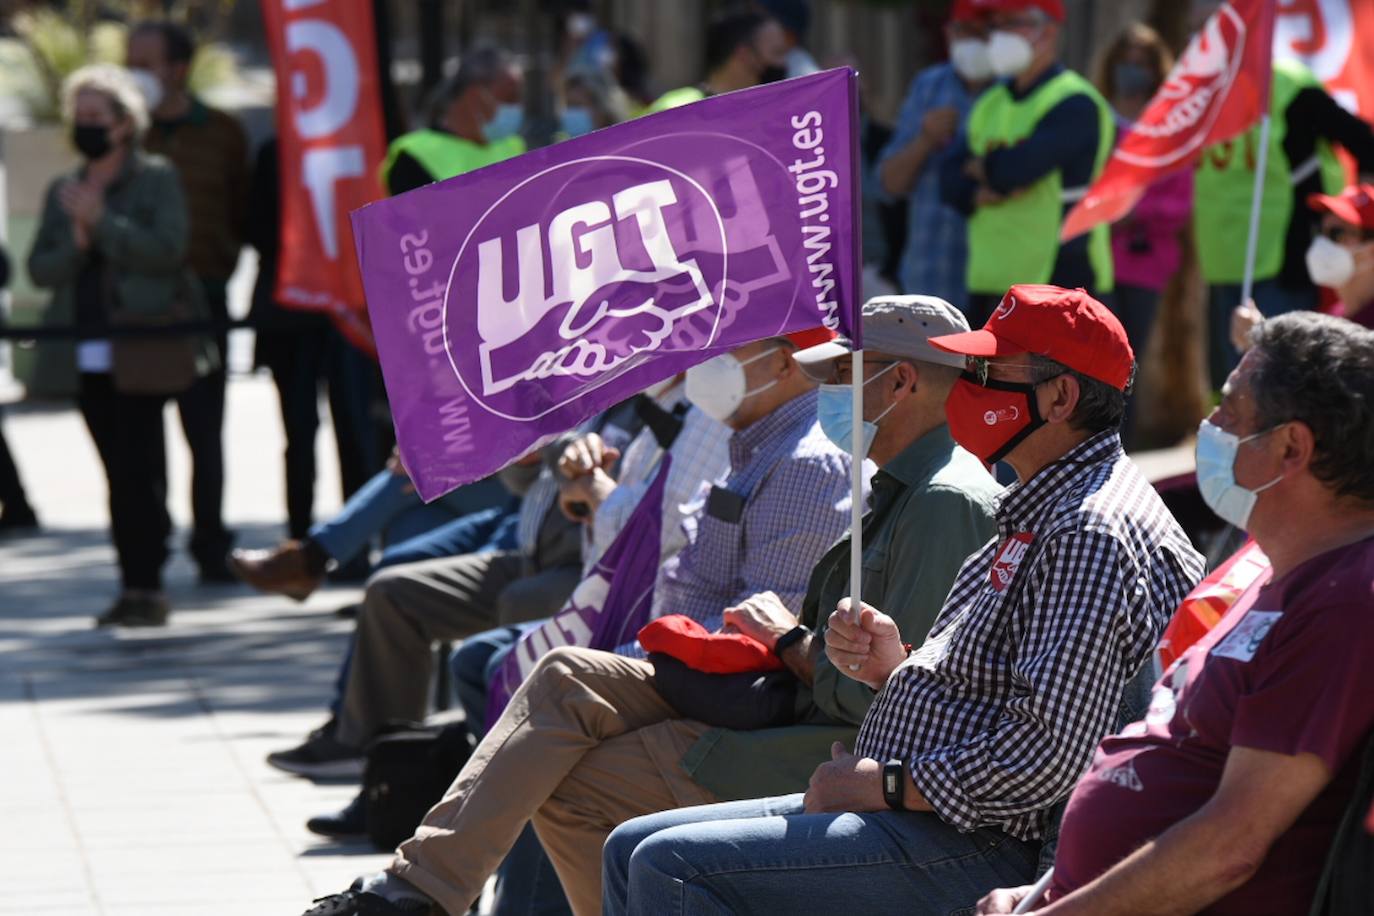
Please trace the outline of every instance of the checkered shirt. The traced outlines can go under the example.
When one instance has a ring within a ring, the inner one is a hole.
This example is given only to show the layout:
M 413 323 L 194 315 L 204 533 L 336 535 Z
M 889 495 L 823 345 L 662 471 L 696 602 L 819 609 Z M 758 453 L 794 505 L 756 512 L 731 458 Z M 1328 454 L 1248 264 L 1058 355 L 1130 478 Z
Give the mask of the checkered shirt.
M 925 643 L 894 671 L 866 715 L 857 742 L 858 754 L 880 760 L 905 759 L 917 786 L 939 816 L 962 831 L 991 826 L 1027 841 L 1042 837 L 1047 810 L 1066 795 L 1089 763 L 1096 744 L 1113 727 L 1124 684 L 1146 660 L 1174 609 L 1201 577 L 1205 565 L 1157 494 L 1123 453 L 1116 433 L 1101 433 L 1002 496 L 998 511 L 998 536 L 965 562 Z
M 942 201 L 940 189 L 940 161 L 943 154 L 937 151 L 927 160 L 908 197 L 908 231 L 900 267 L 900 282 L 905 293 L 935 295 L 962 309 L 967 303 L 966 281 L 967 233 L 965 217 Z M 967 117 L 975 100 L 949 64 L 943 63 L 926 68 L 914 78 L 890 139 L 880 154 L 878 165 L 910 144 L 920 133 L 925 115 L 934 109 L 952 107 L 960 113 L 962 123 Z
M 850 506 L 849 458 L 825 438 L 816 419 L 817 394 L 813 391 L 793 399 L 746 429 L 734 433 L 729 440 L 730 471 L 714 482 L 737 492 L 755 481 L 737 525 L 738 537 L 708 536 L 722 527 L 699 529 L 709 486 L 703 486 L 691 506 L 684 507 L 687 546 L 666 564 L 655 593 L 654 614 L 684 614 L 713 631 L 721 627 L 723 610 L 759 592 L 774 591 L 793 613 L 799 613 L 813 566 L 848 529 Z M 617 651 L 643 657 L 636 643 Z M 866 464 L 865 476 L 872 473 L 872 464 Z

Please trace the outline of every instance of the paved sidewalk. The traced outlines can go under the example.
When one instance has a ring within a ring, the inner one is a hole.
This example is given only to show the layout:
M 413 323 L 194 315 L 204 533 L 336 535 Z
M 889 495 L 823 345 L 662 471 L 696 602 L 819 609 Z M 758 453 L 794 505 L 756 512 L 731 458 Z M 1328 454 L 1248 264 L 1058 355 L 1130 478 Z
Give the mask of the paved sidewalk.
M 164 631 L 94 631 L 90 620 L 111 602 L 117 584 L 105 528 L 104 486 L 93 447 L 76 412 L 25 407 L 5 411 L 5 430 L 46 529 L 42 536 L 0 543 L 0 893 L 0 914 L 135 916 L 300 913 L 313 897 L 341 889 L 356 875 L 386 862 L 367 847 L 330 845 L 304 830 L 305 817 L 346 803 L 354 786 L 320 786 L 276 772 L 262 761 L 266 752 L 293 744 L 319 722 L 348 629 L 331 611 L 357 598 L 356 590 L 329 588 L 303 605 L 255 595 L 243 587 L 197 588 L 190 563 L 179 554 L 168 570 L 174 620 Z M 229 483 L 225 514 L 245 545 L 267 545 L 279 536 L 283 511 L 280 425 L 273 387 L 264 377 L 239 377 L 231 383 L 226 437 Z M 187 456 L 174 413 L 169 413 L 172 507 L 181 546 L 189 517 Z M 318 441 L 321 475 L 317 490 L 317 518 L 339 505 L 336 467 L 327 428 Z

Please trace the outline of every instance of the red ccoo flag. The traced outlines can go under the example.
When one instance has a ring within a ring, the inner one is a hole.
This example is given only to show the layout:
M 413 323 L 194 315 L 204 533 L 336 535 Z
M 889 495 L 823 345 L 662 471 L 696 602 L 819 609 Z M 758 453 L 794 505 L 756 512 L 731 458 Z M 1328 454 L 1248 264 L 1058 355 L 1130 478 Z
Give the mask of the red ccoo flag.
M 1149 186 L 1169 173 L 1194 165 L 1205 147 L 1235 137 L 1252 127 L 1269 108 L 1276 0 L 1230 0 L 1221 5 L 1191 42 L 1137 123 L 1121 137 L 1101 176 L 1066 218 L 1061 234 L 1063 241 L 1073 238 L 1100 224 L 1126 217 Z

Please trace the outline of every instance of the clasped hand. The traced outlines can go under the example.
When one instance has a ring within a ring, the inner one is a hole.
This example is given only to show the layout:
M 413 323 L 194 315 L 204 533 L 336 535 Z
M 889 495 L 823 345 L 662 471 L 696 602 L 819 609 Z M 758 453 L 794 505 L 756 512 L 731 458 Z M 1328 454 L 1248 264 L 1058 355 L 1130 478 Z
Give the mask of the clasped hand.
M 890 675 L 905 659 L 907 655 L 897 624 L 891 617 L 866 604 L 861 604 L 861 610 L 856 619 L 851 613 L 851 598 L 845 598 L 840 600 L 828 623 L 825 638 L 827 656 L 839 672 L 865 684 L 876 691 L 881 689 Z

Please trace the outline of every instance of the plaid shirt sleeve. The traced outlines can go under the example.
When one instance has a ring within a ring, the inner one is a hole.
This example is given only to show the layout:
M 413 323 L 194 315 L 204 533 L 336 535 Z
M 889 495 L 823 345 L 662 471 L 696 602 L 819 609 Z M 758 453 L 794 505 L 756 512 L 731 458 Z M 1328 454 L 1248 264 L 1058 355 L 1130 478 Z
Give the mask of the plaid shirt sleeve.
M 704 617 L 692 614 L 711 632 L 722 626 L 723 609 L 762 592 L 774 591 L 789 610 L 799 616 L 812 570 L 821 557 L 847 531 L 850 518 L 851 492 L 848 462 L 837 454 L 812 456 L 806 460 L 785 462 L 759 489 L 747 528 L 748 543 L 741 573 L 743 588 Z
M 1134 585 L 1126 580 L 1119 541 L 1104 533 L 1081 531 L 1060 535 L 1042 550 L 1013 626 L 1021 630 L 1015 642 L 1015 659 L 1000 676 L 1011 680 L 1004 688 L 1009 697 L 993 724 L 966 741 L 920 753 L 909 761 L 913 781 L 944 821 L 967 831 L 1047 808 L 1066 795 L 1103 735 L 1110 730 L 1119 701 L 1121 684 L 1128 674 L 1122 654 L 1100 648 L 1118 645 Z

